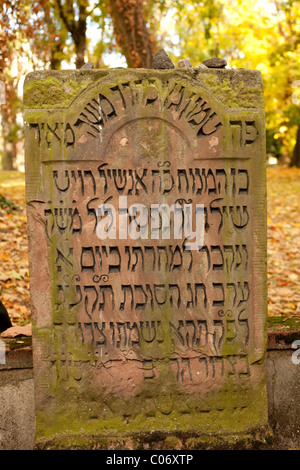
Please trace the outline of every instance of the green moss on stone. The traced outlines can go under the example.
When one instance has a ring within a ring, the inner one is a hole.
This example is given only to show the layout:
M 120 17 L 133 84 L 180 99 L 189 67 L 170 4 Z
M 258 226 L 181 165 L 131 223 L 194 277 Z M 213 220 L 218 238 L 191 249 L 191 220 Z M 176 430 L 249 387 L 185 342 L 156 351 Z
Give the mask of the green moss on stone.
M 24 86 L 24 104 L 25 108 L 40 109 L 53 109 L 69 107 L 73 100 L 95 80 L 95 78 L 99 78 L 99 73 L 97 74 L 84 73 L 81 71 L 53 71 L 49 72 L 34 72 L 27 75 Z M 108 72 L 102 71 L 101 76 L 106 74 Z
M 236 394 L 235 386 L 228 381 L 223 389 L 213 394 L 209 394 L 205 397 L 195 393 L 187 397 L 179 388 L 174 377 L 172 382 L 170 377 L 161 376 L 155 383 L 143 385 L 135 396 L 127 399 L 110 394 L 105 394 L 105 390 L 97 389 L 97 395 L 93 401 L 86 382 L 85 388 L 81 396 L 72 388 L 67 388 L 63 391 L 59 383 L 60 391 L 56 391 L 56 397 L 52 404 L 45 404 L 45 408 L 37 414 L 38 439 L 52 440 L 56 436 L 57 438 L 67 433 L 76 441 L 76 436 L 80 439 L 82 435 L 91 435 L 96 436 L 100 439 L 110 436 L 130 437 L 136 433 L 154 432 L 167 432 L 171 434 L 177 432 L 190 432 L 197 435 L 210 433 L 215 435 L 245 433 L 254 426 L 264 425 L 266 421 L 264 401 L 259 399 L 260 389 L 262 397 L 264 393 L 264 383 L 259 384 L 255 390 L 249 389 L 247 393 L 247 407 Z
M 273 444 L 273 437 L 269 428 L 253 428 L 245 433 L 226 434 L 220 435 L 177 431 L 170 433 L 165 431 L 159 432 L 135 433 L 129 436 L 100 436 L 82 433 L 78 436 L 74 436 L 68 432 L 54 436 L 50 439 L 39 439 L 36 443 L 35 448 L 42 450 L 68 449 L 75 450 L 175 450 L 254 450 L 271 449 Z
M 137 70 L 127 69 L 102 69 L 104 70 L 45 71 L 29 73 L 26 78 L 24 88 L 24 102 L 25 108 L 47 109 L 67 108 L 82 91 L 95 84 L 100 79 L 106 82 L 108 75 L 111 79 L 110 83 L 114 81 L 132 79 L 133 73 L 142 80 L 149 78 L 149 72 L 154 76 L 166 81 L 172 79 L 177 81 L 181 79 L 187 79 L 191 82 L 201 83 L 218 97 L 219 101 L 230 108 L 264 108 L 264 102 L 261 76 L 258 71 L 223 69 L 225 70 L 213 70 L 209 69 L 204 71 L 195 69 L 186 70 L 149 70 L 141 69 Z
M 169 330 L 169 323 L 173 317 L 172 309 L 166 307 L 159 310 L 161 325 L 167 339 L 162 347 L 158 342 L 152 343 L 141 341 L 139 358 L 142 368 L 142 361 L 147 357 L 152 358 L 157 375 L 154 380 L 146 381 L 136 392 L 134 397 L 126 398 L 107 393 L 106 384 L 93 383 L 93 373 L 97 367 L 107 367 L 98 363 L 92 345 L 69 344 L 66 336 L 67 351 L 72 353 L 73 363 L 80 362 L 84 365 L 82 378 L 66 377 L 62 372 L 62 366 L 71 369 L 74 365 L 65 360 L 57 362 L 53 368 L 55 379 L 52 385 L 50 377 L 37 376 L 35 380 L 43 386 L 46 382 L 49 392 L 47 402 L 41 404 L 37 416 L 38 442 L 51 442 L 58 446 L 90 448 L 91 445 L 107 445 L 111 436 L 126 440 L 146 432 L 169 433 L 165 439 L 166 448 L 181 445 L 174 433 L 191 432 L 202 441 L 194 445 L 206 445 L 213 439 L 208 433 L 218 435 L 230 433 L 234 442 L 236 435 L 247 435 L 252 426 L 262 425 L 267 421 L 264 396 L 265 390 L 263 380 L 254 391 L 248 383 L 249 390 L 243 389 L 247 394 L 247 408 L 239 391 L 239 384 L 224 380 L 223 389 L 216 392 L 211 390 L 205 396 L 198 393 L 185 393 L 178 383 L 174 369 L 175 349 Z M 197 90 L 202 83 L 216 98 L 218 106 L 222 110 L 222 104 L 230 108 L 262 108 L 262 94 L 257 73 L 250 74 L 250 79 L 242 71 L 209 71 L 202 73 L 174 71 L 150 71 L 113 70 L 107 71 L 42 72 L 33 74 L 26 80 L 24 94 L 25 107 L 29 108 L 28 115 L 33 122 L 43 119 L 43 109 L 49 110 L 49 114 L 60 114 L 59 108 L 67 108 L 85 90 L 83 103 L 100 83 L 104 87 L 129 80 L 149 78 L 149 74 L 166 82 L 171 80 L 184 86 L 189 79 L 192 89 Z M 71 319 L 68 312 L 61 312 L 56 284 L 56 252 L 57 240 L 54 235 L 48 255 L 51 281 L 51 301 L 53 308 L 53 327 L 41 330 L 34 329 L 42 351 L 52 351 L 54 359 L 60 357 L 61 350 L 54 333 L 55 327 L 76 325 L 76 311 Z M 230 356 L 239 353 L 239 344 L 225 348 L 223 354 Z M 159 141 L 161 147 L 160 158 L 164 162 L 168 160 L 167 148 Z M 52 179 L 50 192 L 52 203 L 51 208 L 54 213 L 53 183 Z M 66 250 L 72 246 L 69 233 L 64 244 Z M 162 135 L 166 127 L 162 121 Z M 144 318 L 152 318 L 150 311 Z M 55 152 L 51 149 L 49 160 Z M 66 151 L 62 158 L 67 160 Z M 49 175 L 53 169 L 49 166 Z M 66 122 L 64 116 L 60 120 Z
M 257 79 L 257 75 L 251 76 L 248 71 L 247 75 L 240 71 L 233 71 L 235 72 L 224 70 L 226 71 L 218 71 L 214 73 L 202 73 L 198 77 L 205 86 L 225 105 L 230 108 L 255 108 L 264 109 L 264 101 L 263 90 L 261 84 Z
M 279 329 L 277 328 L 284 329 L 288 329 L 292 330 L 292 329 L 296 330 L 300 328 L 300 319 L 294 318 L 289 318 L 285 316 L 278 316 L 274 317 L 268 317 L 268 327 L 274 329 Z

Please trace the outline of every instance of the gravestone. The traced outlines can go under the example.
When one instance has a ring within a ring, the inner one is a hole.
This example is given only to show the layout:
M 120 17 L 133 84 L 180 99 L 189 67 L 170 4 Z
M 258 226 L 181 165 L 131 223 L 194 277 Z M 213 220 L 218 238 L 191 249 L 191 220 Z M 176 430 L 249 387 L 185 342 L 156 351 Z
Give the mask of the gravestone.
M 26 147 L 26 177 L 37 428 L 36 445 L 41 446 L 113 446 L 114 438 L 134 448 L 146 433 L 184 437 L 185 445 L 209 445 L 216 445 L 244 440 L 257 440 L 267 426 L 267 408 L 265 386 L 266 310 L 266 202 L 264 112 L 262 81 L 259 71 L 198 69 L 165 70 L 126 69 L 34 72 L 27 76 L 24 88 Z

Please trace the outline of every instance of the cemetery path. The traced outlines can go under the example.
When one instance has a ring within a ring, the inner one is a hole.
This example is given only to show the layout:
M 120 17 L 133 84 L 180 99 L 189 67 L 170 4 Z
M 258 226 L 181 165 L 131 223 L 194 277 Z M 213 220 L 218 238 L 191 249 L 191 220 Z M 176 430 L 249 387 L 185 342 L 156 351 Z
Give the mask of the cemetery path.
M 267 174 L 268 184 L 268 312 L 270 320 L 279 318 L 281 323 L 293 319 L 300 321 L 300 216 L 300 169 L 283 167 L 285 168 L 268 168 Z M 0 298 L 9 313 L 13 325 L 23 325 L 30 322 L 29 276 L 28 271 L 28 250 L 26 228 L 25 188 L 24 175 L 17 172 L 6 172 L 0 171 Z M 18 206 L 16 210 L 11 204 L 7 205 L 5 200 L 1 199 L 1 195 Z

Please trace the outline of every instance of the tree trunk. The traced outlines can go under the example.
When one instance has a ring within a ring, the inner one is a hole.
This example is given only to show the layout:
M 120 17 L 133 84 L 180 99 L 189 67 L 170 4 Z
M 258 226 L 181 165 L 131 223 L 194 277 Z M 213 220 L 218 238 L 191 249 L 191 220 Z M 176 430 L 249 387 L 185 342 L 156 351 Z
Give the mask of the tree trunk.
M 14 169 L 14 163 L 16 156 L 16 145 L 11 140 L 11 127 L 12 125 L 8 118 L 7 112 L 5 111 L 2 116 L 2 120 L 3 142 L 2 165 L 2 170 L 9 170 L 9 171 Z
M 87 4 L 81 1 L 79 9 L 79 18 L 74 29 L 71 32 L 73 40 L 75 45 L 76 59 L 76 69 L 80 69 L 84 65 L 85 61 L 84 59 L 87 46 L 86 32 L 87 28 Z
M 10 142 L 4 145 L 4 152 L 2 158 L 2 169 L 5 170 L 9 171 L 14 170 L 14 163 L 16 155 L 15 148 L 14 144 Z
M 74 40 L 76 57 L 76 69 L 79 69 L 84 65 L 85 61 L 84 59 L 86 50 L 86 37 L 84 32 L 84 35 L 79 33 L 78 38 L 77 36 Z
M 87 24 L 87 19 L 88 15 L 87 11 L 89 4 L 88 0 L 77 0 L 78 12 L 78 20 L 76 17 L 74 6 L 72 0 L 67 1 L 63 4 L 61 0 L 56 0 L 59 15 L 66 28 L 71 34 L 75 46 L 76 60 L 76 67 L 77 69 L 81 68 L 84 64 L 84 58 L 87 46 L 86 34 Z
M 297 130 L 296 143 L 294 148 L 292 157 L 291 161 L 289 165 L 291 167 L 296 166 L 294 167 L 300 168 L 300 125 L 299 125 Z
M 113 21 L 115 35 L 118 44 L 126 59 L 128 67 L 133 68 L 151 68 L 154 51 L 154 39 L 151 35 L 146 25 L 145 17 L 144 13 L 142 0 L 136 0 L 132 1 L 124 0 L 109 0 L 109 11 Z
M 53 48 L 51 52 L 50 69 L 53 70 L 61 70 L 61 63 L 62 61 L 59 55 L 61 51 L 59 46 L 57 46 L 54 50 Z

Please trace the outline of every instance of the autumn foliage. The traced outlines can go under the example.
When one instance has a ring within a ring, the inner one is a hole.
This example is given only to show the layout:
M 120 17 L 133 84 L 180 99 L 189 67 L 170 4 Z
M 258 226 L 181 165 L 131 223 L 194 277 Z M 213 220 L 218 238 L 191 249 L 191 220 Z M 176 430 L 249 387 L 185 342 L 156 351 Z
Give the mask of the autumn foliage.
M 22 98 L 19 89 L 25 74 L 33 70 L 44 69 L 80 68 L 89 59 L 96 67 L 110 67 L 112 56 L 124 58 L 128 67 L 151 68 L 153 56 L 158 49 L 164 48 L 176 66 L 181 58 L 189 58 L 194 68 L 209 57 L 225 58 L 230 68 L 247 68 L 261 71 L 264 86 L 266 117 L 266 140 L 267 154 L 277 158 L 282 167 L 268 169 L 268 266 L 269 316 L 300 317 L 300 223 L 299 218 L 300 196 L 300 163 L 300 0 L 266 0 L 260 3 L 247 0 L 204 0 L 200 2 L 172 0 L 105 0 L 101 1 L 79 0 L 0 0 L 0 79 L 5 83 L 6 101 L 1 107 L 0 153 L 2 168 L 9 170 L 14 168 L 19 145 L 23 142 L 23 131 L 20 116 L 22 112 Z M 12 179 L 8 178 L 11 173 L 0 173 L 0 296 L 14 323 L 30 321 L 24 178 L 16 173 Z M 292 163 L 295 167 L 287 168 Z
M 153 36 L 146 25 L 144 7 L 142 0 L 110 0 L 108 10 L 113 20 L 115 35 L 117 43 L 120 47 L 126 58 L 127 63 L 129 67 L 136 68 L 142 67 L 145 68 L 151 68 L 154 51 L 155 42 Z

